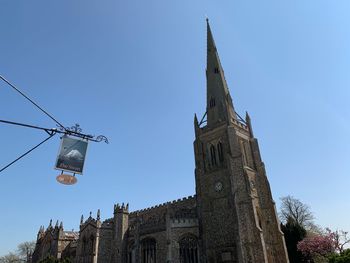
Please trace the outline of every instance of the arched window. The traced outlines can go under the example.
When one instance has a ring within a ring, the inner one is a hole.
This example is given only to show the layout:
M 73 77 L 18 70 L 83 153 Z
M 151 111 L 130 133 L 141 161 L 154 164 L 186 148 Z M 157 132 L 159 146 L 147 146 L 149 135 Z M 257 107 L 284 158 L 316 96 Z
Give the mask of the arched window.
M 211 107 L 212 109 L 215 105 L 215 98 L 211 97 L 210 101 L 209 102 L 210 109 Z
M 222 163 L 224 159 L 223 150 L 222 144 L 220 141 L 217 145 L 218 155 L 220 163 Z
M 130 242 L 128 246 L 128 258 L 127 262 L 130 263 L 135 263 L 136 261 L 136 253 L 135 246 L 134 242 Z
M 247 155 L 245 144 L 245 142 L 243 141 L 241 141 L 241 147 L 243 162 L 244 165 L 248 166 Z
M 211 144 L 210 149 L 211 165 L 214 166 L 218 165 L 217 164 L 216 157 L 216 151 L 214 146 L 212 145 Z
M 86 237 L 83 237 L 82 249 L 82 253 L 85 254 L 87 246 L 87 242 Z
M 92 234 L 90 237 L 90 246 L 89 251 L 90 249 L 89 253 L 90 251 L 90 255 L 94 255 L 94 237 Z
M 179 247 L 180 263 L 197 263 L 199 262 L 198 257 L 198 242 L 196 237 L 192 236 L 184 236 L 179 242 Z
M 141 241 L 141 262 L 144 263 L 156 263 L 156 240 L 152 238 L 147 238 Z

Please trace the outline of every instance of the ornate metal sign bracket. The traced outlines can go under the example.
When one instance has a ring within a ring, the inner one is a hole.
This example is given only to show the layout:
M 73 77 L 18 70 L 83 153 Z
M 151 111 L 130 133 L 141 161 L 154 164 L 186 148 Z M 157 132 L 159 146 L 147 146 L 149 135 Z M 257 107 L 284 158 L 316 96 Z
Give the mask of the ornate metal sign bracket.
M 48 128 L 27 124 L 15 122 L 4 120 L 0 120 L 0 124 L 1 123 L 18 126 L 35 129 L 42 130 L 50 136 L 46 138 L 41 142 L 21 155 L 13 161 L 6 165 L 2 168 L 0 169 L 0 173 L 13 164 L 21 159 L 34 150 L 57 134 L 61 134 L 79 138 L 84 140 L 96 142 L 104 142 L 108 144 L 109 142 L 106 136 L 102 135 L 100 135 L 96 136 L 82 133 L 82 129 L 81 129 L 79 124 L 75 124 L 74 126 L 68 127 L 59 126 L 59 124 L 57 128 Z

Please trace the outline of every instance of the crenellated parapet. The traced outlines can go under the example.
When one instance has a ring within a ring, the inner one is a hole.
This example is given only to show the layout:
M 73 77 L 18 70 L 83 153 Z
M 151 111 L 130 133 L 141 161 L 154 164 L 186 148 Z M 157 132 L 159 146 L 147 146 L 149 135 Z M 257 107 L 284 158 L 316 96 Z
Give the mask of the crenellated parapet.
M 129 213 L 129 206 L 128 202 L 127 204 L 122 203 L 121 205 L 118 203 L 114 205 L 114 214 L 121 213 Z
M 147 208 L 139 210 L 134 211 L 130 213 L 130 217 L 132 218 L 133 217 L 140 216 L 144 214 L 151 213 L 157 213 L 157 211 L 161 211 L 170 207 L 182 206 L 188 204 L 197 202 L 196 201 L 196 195 L 192 195 L 194 196 L 190 196 L 175 200 L 167 202 L 157 205 Z
M 135 211 L 129 214 L 129 233 L 132 237 L 138 233 L 141 235 L 158 232 L 165 231 L 169 223 L 175 225 L 176 220 L 181 220 L 182 223 L 185 219 L 185 225 L 192 226 L 198 224 L 197 220 L 196 197 L 195 195 L 175 200 L 158 205 L 154 206 L 144 209 Z
M 109 219 L 104 220 L 101 225 L 101 228 L 112 228 L 114 224 L 113 222 L 113 218 L 109 218 Z

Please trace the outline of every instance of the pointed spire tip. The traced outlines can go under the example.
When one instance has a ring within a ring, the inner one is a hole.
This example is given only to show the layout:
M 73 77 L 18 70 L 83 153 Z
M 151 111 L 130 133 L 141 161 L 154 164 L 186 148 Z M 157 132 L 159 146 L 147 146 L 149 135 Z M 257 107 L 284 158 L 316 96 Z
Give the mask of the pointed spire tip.
M 199 126 L 198 118 L 197 117 L 196 112 L 194 115 L 194 121 L 195 127 Z

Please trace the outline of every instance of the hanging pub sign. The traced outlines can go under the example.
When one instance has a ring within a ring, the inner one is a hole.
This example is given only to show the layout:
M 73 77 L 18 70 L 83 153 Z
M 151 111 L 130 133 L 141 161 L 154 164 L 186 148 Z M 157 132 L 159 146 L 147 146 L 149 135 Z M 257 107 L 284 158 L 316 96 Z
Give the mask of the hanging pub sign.
M 83 172 L 83 168 L 87 151 L 88 141 L 80 139 L 69 137 L 65 135 L 61 139 L 61 143 L 55 166 L 55 169 L 73 172 L 73 173 L 82 174 Z

